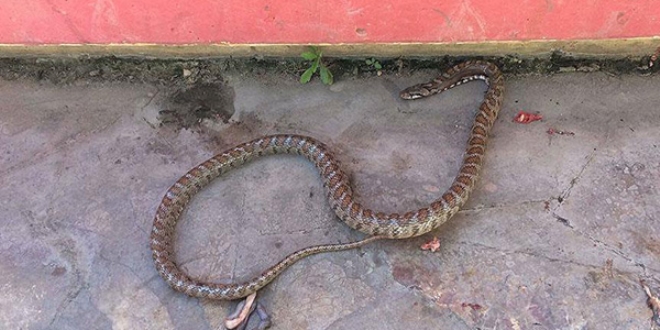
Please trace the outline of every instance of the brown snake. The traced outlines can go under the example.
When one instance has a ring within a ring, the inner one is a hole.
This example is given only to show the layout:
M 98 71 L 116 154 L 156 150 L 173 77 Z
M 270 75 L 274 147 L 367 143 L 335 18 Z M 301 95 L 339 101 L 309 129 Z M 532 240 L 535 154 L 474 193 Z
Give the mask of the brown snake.
M 295 135 L 279 135 L 265 136 L 234 147 L 206 161 L 192 169 L 169 188 L 157 209 L 151 235 L 151 247 L 156 268 L 159 273 L 172 288 L 190 296 L 226 300 L 231 300 L 245 297 L 264 287 L 288 267 L 305 256 L 323 252 L 337 251 L 356 248 L 378 239 L 402 239 L 421 235 L 432 230 L 452 217 L 467 200 L 474 187 L 482 166 L 488 134 L 497 117 L 503 100 L 504 82 L 501 72 L 494 64 L 481 61 L 468 61 L 451 68 L 439 77 L 430 82 L 409 87 L 399 94 L 403 99 L 414 99 L 430 96 L 475 79 L 484 80 L 489 87 L 475 117 L 460 170 L 449 189 L 438 199 L 426 207 L 401 214 L 386 214 L 365 208 L 354 197 L 347 175 L 343 172 L 335 158 L 324 144 L 310 137 Z M 174 238 L 176 224 L 184 208 L 195 194 L 215 178 L 260 156 L 281 153 L 299 154 L 308 159 L 320 172 L 330 205 L 339 218 L 349 226 L 370 236 L 361 241 L 350 243 L 312 246 L 291 254 L 253 279 L 243 283 L 221 284 L 199 282 L 191 278 L 176 265 L 174 250 Z

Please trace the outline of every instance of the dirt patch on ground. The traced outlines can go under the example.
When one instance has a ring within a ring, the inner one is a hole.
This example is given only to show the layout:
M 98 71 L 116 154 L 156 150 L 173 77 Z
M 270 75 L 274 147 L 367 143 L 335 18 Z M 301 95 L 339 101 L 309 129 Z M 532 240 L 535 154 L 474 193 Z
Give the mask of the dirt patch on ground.
M 299 77 L 309 67 L 309 63 L 300 58 L 265 58 L 261 57 L 245 58 L 169 59 L 160 59 L 116 56 L 96 57 L 80 56 L 82 57 L 40 58 L 0 58 L 0 77 L 6 80 L 23 79 L 32 79 L 59 84 L 64 84 L 82 81 L 126 81 L 156 83 L 164 85 L 181 85 L 222 81 L 222 76 L 226 73 L 257 76 L 274 74 Z M 614 74 L 625 74 L 629 73 L 648 74 L 658 71 L 660 65 L 649 67 L 650 56 L 638 57 L 604 58 L 581 58 L 557 52 L 545 58 L 527 58 L 514 56 L 492 57 L 466 57 L 444 56 L 429 58 L 374 58 L 381 68 L 377 69 L 374 64 L 367 64 L 366 58 L 324 58 L 323 61 L 338 78 L 370 76 L 379 73 L 407 74 L 421 69 L 442 68 L 470 59 L 480 58 L 496 63 L 505 74 L 548 74 L 567 71 L 604 71 Z
M 220 82 L 201 82 L 182 89 L 172 91 L 163 105 L 164 110 L 160 110 L 161 122 L 163 124 L 173 123 L 186 128 L 192 127 L 205 119 L 212 119 L 228 123 L 229 119 L 234 113 L 234 92 L 233 88 Z

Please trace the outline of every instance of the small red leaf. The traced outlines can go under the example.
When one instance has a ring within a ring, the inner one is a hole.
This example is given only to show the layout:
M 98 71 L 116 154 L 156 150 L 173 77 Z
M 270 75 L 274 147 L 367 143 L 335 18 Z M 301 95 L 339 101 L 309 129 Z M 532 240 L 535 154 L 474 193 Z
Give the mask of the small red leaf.
M 542 120 L 542 116 L 540 114 L 536 114 L 528 113 L 523 111 L 519 111 L 519 113 L 514 117 L 513 121 L 516 122 L 526 124 L 530 123 L 534 121 Z
M 431 252 L 435 252 L 439 250 L 440 246 L 440 242 L 438 238 L 436 237 L 435 236 L 432 240 L 424 244 L 420 247 L 423 250 L 430 250 Z

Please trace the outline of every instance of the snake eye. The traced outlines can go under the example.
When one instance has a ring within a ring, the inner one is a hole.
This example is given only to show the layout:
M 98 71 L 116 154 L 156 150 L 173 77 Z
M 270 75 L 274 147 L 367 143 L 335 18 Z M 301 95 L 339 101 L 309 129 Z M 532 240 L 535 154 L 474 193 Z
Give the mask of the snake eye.
M 408 92 L 408 89 L 404 90 L 399 93 L 400 98 L 409 100 L 413 98 L 413 95 Z
M 402 99 L 411 100 L 418 99 L 429 95 L 430 94 L 428 90 L 420 86 L 414 86 L 405 89 L 399 94 Z

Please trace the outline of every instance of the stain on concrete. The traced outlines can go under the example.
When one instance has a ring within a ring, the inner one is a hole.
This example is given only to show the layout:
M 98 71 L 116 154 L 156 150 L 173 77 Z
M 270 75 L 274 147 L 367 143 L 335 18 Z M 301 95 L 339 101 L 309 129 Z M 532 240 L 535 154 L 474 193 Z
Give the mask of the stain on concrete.
M 184 128 L 188 128 L 199 125 L 203 120 L 208 119 L 225 123 L 228 123 L 230 118 L 234 115 L 234 93 L 233 88 L 221 83 L 198 83 L 183 89 L 174 91 L 170 93 L 162 106 L 164 109 L 159 111 L 162 124 L 170 124 Z

